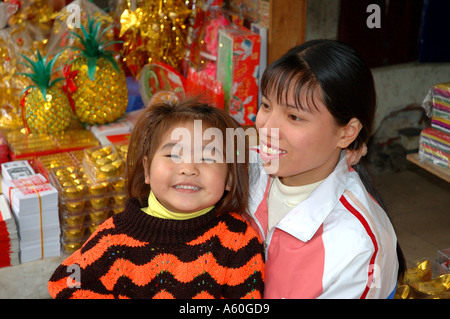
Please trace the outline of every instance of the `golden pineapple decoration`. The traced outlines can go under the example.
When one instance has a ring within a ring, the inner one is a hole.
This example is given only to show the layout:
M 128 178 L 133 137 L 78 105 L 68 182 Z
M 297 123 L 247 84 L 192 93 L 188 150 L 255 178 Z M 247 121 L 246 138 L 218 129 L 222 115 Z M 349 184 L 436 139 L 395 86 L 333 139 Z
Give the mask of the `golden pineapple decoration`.
M 122 42 L 120 41 L 102 41 L 102 37 L 112 26 L 101 30 L 101 22 L 97 19 L 88 17 L 87 29 L 81 25 L 82 35 L 70 30 L 70 34 L 78 39 L 82 47 L 70 46 L 71 50 L 80 52 L 69 63 L 71 73 L 76 75 L 72 78 L 76 88 L 72 94 L 75 107 L 75 113 L 81 122 L 92 125 L 109 123 L 118 119 L 126 112 L 128 100 L 127 86 L 125 73 L 114 58 L 115 51 L 104 49 L 112 44 Z
M 61 82 L 64 78 L 52 79 L 54 76 L 53 68 L 59 54 L 49 60 L 47 56 L 42 57 L 38 50 L 35 61 L 23 55 L 22 56 L 28 63 L 18 62 L 31 69 L 31 73 L 18 73 L 26 76 L 32 80 L 33 84 L 24 89 L 26 95 L 24 99 L 24 113 L 27 126 L 32 133 L 53 133 L 60 132 L 68 128 L 71 122 L 72 112 L 69 100 L 62 88 Z

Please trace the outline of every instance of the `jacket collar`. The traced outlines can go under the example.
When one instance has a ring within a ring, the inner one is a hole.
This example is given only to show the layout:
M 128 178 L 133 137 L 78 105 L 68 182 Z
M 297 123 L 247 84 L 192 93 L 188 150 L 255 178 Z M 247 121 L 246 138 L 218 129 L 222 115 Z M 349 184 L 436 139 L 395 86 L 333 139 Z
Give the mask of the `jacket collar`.
M 342 151 L 337 165 L 332 173 L 311 193 L 309 197 L 291 210 L 279 223 L 277 227 L 297 238 L 305 242 L 310 240 L 336 205 L 346 188 L 349 171 L 346 160 L 345 151 Z

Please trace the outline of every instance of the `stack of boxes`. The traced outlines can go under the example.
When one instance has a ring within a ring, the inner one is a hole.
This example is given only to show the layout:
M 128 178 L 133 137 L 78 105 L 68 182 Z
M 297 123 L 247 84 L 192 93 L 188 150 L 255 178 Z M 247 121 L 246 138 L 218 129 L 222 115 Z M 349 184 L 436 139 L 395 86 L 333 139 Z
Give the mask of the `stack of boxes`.
M 242 125 L 254 125 L 258 108 L 258 102 L 259 62 L 261 39 L 260 35 L 243 27 L 235 26 L 230 26 L 219 30 L 219 43 L 217 65 L 217 78 L 223 85 L 225 108 L 238 123 Z
M 444 167 L 450 167 L 450 82 L 436 85 L 432 88 L 431 111 L 431 127 L 425 129 L 421 132 L 419 144 L 419 157 L 430 160 L 435 164 Z
M 63 253 L 71 253 L 80 248 L 87 239 L 106 219 L 115 214 L 123 211 L 126 199 L 124 180 L 125 161 L 128 144 L 122 145 L 115 145 L 99 146 L 85 149 L 80 155 L 78 164 L 54 167 L 50 169 L 49 177 L 59 194 L 59 207 L 61 230 L 61 240 Z

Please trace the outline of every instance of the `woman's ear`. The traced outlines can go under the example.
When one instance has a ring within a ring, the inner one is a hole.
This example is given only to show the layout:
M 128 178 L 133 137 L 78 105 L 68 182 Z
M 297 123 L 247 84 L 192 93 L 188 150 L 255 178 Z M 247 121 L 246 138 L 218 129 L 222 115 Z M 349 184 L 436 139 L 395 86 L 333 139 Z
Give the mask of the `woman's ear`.
M 144 156 L 142 163 L 144 170 L 145 182 L 146 184 L 150 184 L 150 173 L 148 160 L 147 156 Z
M 362 125 L 360 121 L 356 118 L 352 118 L 345 126 L 341 127 L 342 131 L 342 135 L 339 141 L 337 146 L 343 149 L 347 148 L 357 137 L 359 133 L 362 128 Z

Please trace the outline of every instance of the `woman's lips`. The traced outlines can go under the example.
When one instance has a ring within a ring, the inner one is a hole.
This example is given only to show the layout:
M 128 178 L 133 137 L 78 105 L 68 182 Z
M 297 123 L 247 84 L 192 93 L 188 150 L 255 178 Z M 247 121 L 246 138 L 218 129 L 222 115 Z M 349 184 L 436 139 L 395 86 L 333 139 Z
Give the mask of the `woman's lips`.
M 278 148 L 272 147 L 269 146 L 264 143 L 260 143 L 260 155 L 263 161 L 267 162 L 281 157 L 282 156 L 287 153 L 286 151 Z

